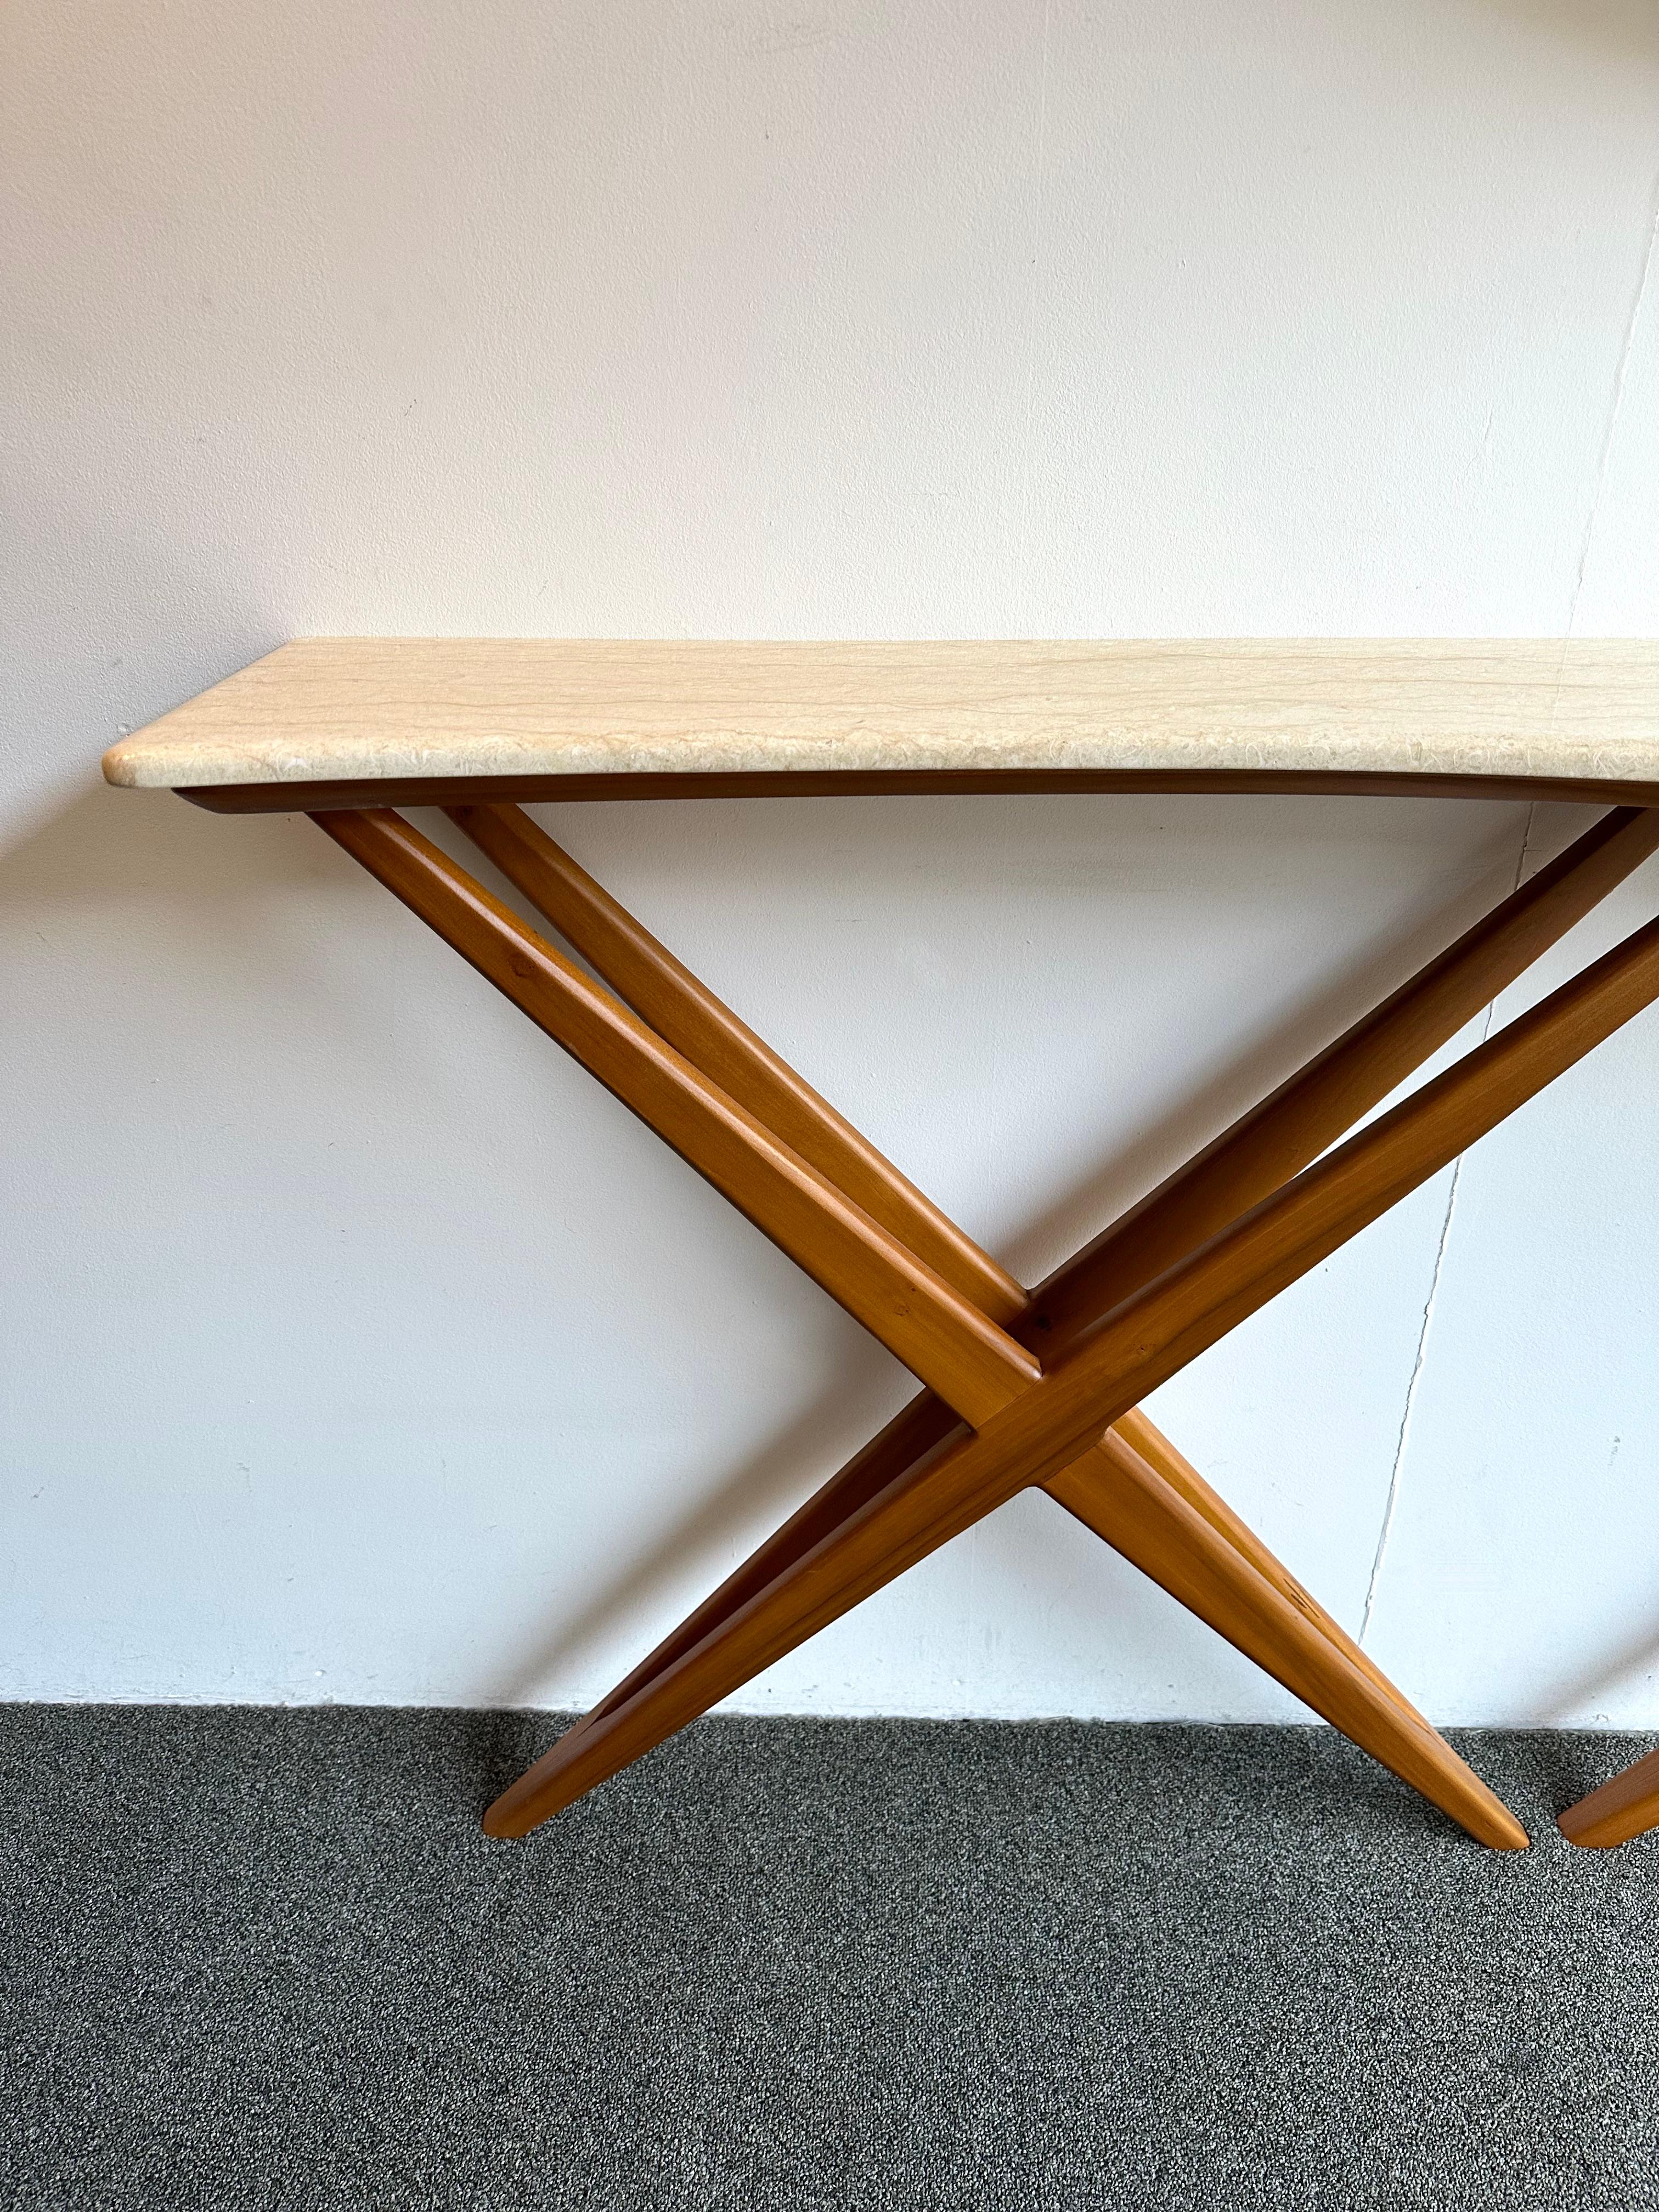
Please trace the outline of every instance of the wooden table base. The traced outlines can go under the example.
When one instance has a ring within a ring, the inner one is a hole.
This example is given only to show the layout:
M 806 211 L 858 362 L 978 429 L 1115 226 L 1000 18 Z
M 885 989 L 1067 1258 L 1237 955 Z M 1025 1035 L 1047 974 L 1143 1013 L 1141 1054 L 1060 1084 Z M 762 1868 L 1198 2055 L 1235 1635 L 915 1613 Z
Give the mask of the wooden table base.
M 1020 1490 L 1037 1485 L 1249 1657 L 1487 1845 L 1516 1849 L 1528 1840 L 1512 1815 L 1139 1411 L 1137 1401 L 1444 1165 L 1659 994 L 1659 921 L 1650 925 L 1334 1152 L 1329 1148 L 1659 846 L 1659 809 L 1618 809 L 1039 1286 L 1029 1293 L 897 1171 L 514 805 L 456 803 L 450 816 L 607 985 L 604 989 L 392 811 L 364 808 L 354 790 L 351 806 L 314 812 L 321 827 L 603 1082 L 892 1351 L 926 1387 L 915 1400 L 491 1807 L 483 1825 L 495 1836 L 524 1836 Z M 1646 1802 L 1659 1822 L 1659 1775 Z

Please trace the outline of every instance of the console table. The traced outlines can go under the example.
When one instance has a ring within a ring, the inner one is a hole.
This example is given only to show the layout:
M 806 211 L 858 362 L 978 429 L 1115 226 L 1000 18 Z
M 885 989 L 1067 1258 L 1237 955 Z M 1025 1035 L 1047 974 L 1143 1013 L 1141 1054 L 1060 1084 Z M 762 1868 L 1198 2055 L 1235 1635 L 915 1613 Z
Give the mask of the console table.
M 1659 995 L 1659 920 L 1650 923 L 1354 1136 L 1354 1125 L 1659 846 L 1659 644 L 1632 641 L 718 644 L 374 639 L 296 641 L 115 745 L 103 764 L 112 784 L 169 789 L 215 812 L 303 811 L 674 1148 L 912 1370 L 922 1392 L 488 1810 L 489 1833 L 521 1838 L 1019 1491 L 1037 1485 L 1298 1697 L 1488 1846 L 1526 1844 L 1514 1816 L 1139 1410 L 1139 1400 L 1366 1226 Z M 522 811 L 522 801 L 933 791 L 1401 793 L 1578 800 L 1606 810 L 1571 847 L 1034 1289 L 1022 1285 L 933 1204 Z M 440 805 L 603 982 L 501 904 L 395 810 Z M 1659 1778 L 1620 1795 L 1620 1834 L 1641 1802 L 1659 1824 Z

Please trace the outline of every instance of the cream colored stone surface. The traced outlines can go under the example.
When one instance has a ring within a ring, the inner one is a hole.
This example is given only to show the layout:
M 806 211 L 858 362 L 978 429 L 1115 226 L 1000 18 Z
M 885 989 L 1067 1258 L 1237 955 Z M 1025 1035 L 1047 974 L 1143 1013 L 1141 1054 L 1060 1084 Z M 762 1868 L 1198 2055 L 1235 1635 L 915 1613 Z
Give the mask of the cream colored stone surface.
M 314 638 L 289 643 L 123 740 L 104 757 L 106 780 L 122 787 L 173 787 L 348 779 L 548 774 L 1073 769 L 1386 773 L 1659 781 L 1659 642 L 1649 641 L 1423 641 L 757 643 Z

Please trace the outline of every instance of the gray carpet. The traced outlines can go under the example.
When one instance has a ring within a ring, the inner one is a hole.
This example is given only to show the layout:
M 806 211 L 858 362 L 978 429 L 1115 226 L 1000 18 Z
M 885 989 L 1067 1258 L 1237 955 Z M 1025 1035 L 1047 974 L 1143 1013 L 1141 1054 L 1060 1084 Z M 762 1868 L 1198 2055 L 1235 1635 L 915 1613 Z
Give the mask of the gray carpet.
M 13 2208 L 1090 2208 L 1659 2207 L 1659 1847 L 1575 1853 L 1554 1834 L 1552 1814 L 1646 1745 L 1610 1736 L 1474 1735 L 1462 1746 L 1538 1837 L 1528 1854 L 1486 1854 L 1327 1730 L 765 1721 L 707 1722 L 519 1846 L 482 1838 L 479 1808 L 553 1732 L 547 1717 L 412 1711 L 0 1707 L 8 1819 L 0 1857 L 0 2202 Z

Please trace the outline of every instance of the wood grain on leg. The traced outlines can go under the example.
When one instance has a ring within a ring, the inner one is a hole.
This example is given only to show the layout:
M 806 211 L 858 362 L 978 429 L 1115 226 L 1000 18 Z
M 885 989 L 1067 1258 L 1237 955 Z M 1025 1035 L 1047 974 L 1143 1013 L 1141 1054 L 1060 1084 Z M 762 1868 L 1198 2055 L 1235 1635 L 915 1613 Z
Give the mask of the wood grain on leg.
M 1659 847 L 1659 809 L 1613 811 L 1240 1121 L 1106 1232 L 1049 1277 L 1024 1312 L 1009 1322 L 1010 1333 L 1050 1358 L 1108 1304 L 1139 1289 L 1167 1256 L 1179 1259 L 1183 1236 L 1200 1241 L 1227 1224 L 1230 1206 L 1243 1211 L 1319 1155 Z M 606 1712 L 687 1650 L 951 1432 L 957 1417 L 936 1398 L 919 1397 L 819 1490 L 594 1710 Z M 1157 1467 L 1187 1495 L 1220 1527 L 1227 1526 L 1259 1571 L 1268 1571 L 1248 1530 L 1138 1411 L 1118 1425 L 1127 1441 Z
M 1608 1849 L 1659 1827 L 1659 1753 L 1657 1750 L 1632 1765 L 1561 1814 L 1558 1825 L 1562 1834 L 1572 1844 L 1586 1848 Z
M 1313 1165 L 1097 1324 L 1053 1370 L 968 1437 L 940 1446 L 917 1470 L 890 1483 L 683 1656 L 605 1717 L 578 1728 L 497 1801 L 486 1820 L 492 1833 L 522 1834 L 677 1729 L 1024 1486 L 1055 1476 L 1139 1400 L 1375 1220 L 1659 995 L 1659 921 L 1641 930 L 1347 1143 Z M 1505 1840 L 1466 1807 L 1456 1816 L 1486 1841 Z M 1187 1505 L 1193 1522 L 1223 1540 L 1204 1516 Z M 1235 1574 L 1249 1565 L 1228 1542 Z M 1431 1796 L 1438 1784 L 1412 1777 Z
M 1194 1508 L 1115 1434 L 1066 1469 L 1061 1483 L 1075 1489 L 1079 1512 L 1181 1601 L 1214 1623 L 1231 1641 L 1484 1843 L 1499 1848 L 1522 1847 L 1528 1839 L 1510 1814 L 1428 1724 L 1330 1641 L 1325 1628 L 1238 1554 L 1229 1536 Z M 520 1836 L 671 1732 L 664 1712 L 682 1708 L 678 1725 L 706 1708 L 717 1680 L 726 1692 L 980 1514 L 978 1506 L 957 1510 L 921 1546 L 890 1550 L 896 1513 L 878 1499 L 810 1556 L 641 1686 L 627 1703 L 568 1731 L 550 1753 L 489 1809 L 484 1826 L 494 1835 Z M 800 1611 L 830 1586 L 854 1548 L 867 1571 L 821 1610 Z
M 626 1003 L 701 1071 L 1000 1322 L 1012 1321 L 1028 1302 L 1025 1291 L 914 1189 L 895 1168 L 528 817 L 512 806 L 471 806 L 449 809 L 452 817 Z M 707 1629 L 881 1486 L 880 1465 L 909 1465 L 956 1424 L 952 1411 L 927 1400 L 880 1451 L 866 1453 L 833 1498 L 793 1518 L 757 1556 L 610 1695 L 604 1711 L 623 1700 L 650 1673 L 697 1642 Z M 1255 1539 L 1143 1414 L 1135 1416 L 1137 1442 L 1212 1519 L 1254 1547 Z M 1324 1619 L 1310 1597 L 1297 1594 L 1310 1619 Z M 1295 1589 L 1275 1561 L 1270 1570 Z
M 449 809 L 452 817 L 629 1006 L 705 1074 L 999 1321 L 1011 1322 L 1028 1302 L 1025 1291 L 914 1189 L 895 1168 L 528 817 L 512 806 L 469 806 Z M 608 1711 L 805 1550 L 882 1485 L 881 1466 L 908 1467 L 955 1425 L 956 1415 L 936 1399 L 924 1399 L 875 1449 L 862 1454 L 834 1497 L 792 1518 L 768 1546 L 609 1696 L 601 1710 Z M 1185 1494 L 1291 1590 L 1311 1620 L 1326 1619 L 1144 1414 L 1136 1414 L 1133 1442 Z M 1395 1695 L 1384 1677 L 1375 1675 L 1385 1695 Z

